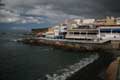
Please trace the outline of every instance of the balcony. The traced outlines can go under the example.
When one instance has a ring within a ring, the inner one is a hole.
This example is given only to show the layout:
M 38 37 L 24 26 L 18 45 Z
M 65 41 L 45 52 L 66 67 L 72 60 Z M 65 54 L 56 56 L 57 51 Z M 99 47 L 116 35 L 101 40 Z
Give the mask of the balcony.
M 72 39 L 96 39 L 97 37 L 97 35 L 88 35 L 90 34 L 86 35 L 77 35 L 71 34 L 67 34 L 65 38 Z

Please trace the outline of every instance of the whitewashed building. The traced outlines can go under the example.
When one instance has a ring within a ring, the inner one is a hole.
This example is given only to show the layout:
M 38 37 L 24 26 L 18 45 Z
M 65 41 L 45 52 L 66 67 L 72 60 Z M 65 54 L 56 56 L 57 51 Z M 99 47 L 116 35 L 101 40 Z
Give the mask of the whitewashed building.
M 120 26 L 100 26 L 98 29 L 98 33 L 97 37 L 103 40 L 105 39 L 105 40 L 109 39 L 107 40 L 116 39 L 120 39 Z
M 74 19 L 74 21 L 75 21 L 77 25 L 81 25 L 82 23 L 82 19 Z
M 116 24 L 119 25 L 120 25 L 120 17 L 118 18 L 116 18 Z
M 81 23 L 86 24 L 94 24 L 95 20 L 96 19 L 83 19 L 83 22 Z

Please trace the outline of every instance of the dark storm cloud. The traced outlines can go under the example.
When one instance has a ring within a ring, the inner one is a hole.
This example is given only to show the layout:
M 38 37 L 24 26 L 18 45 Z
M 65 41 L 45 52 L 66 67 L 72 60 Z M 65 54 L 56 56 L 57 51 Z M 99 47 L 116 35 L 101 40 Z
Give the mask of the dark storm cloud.
M 101 2 L 106 8 L 107 9 L 111 12 L 116 14 L 120 14 L 120 0 L 102 0 Z
M 118 0 L 6 0 L 7 5 L 11 7 L 22 7 L 30 9 L 33 8 L 33 10 L 36 5 L 41 6 L 42 6 L 42 7 L 43 9 L 41 10 L 44 10 L 44 6 L 43 8 L 44 5 L 45 7 L 50 5 L 51 6 L 49 9 L 50 10 L 57 12 L 61 12 L 69 15 L 86 16 L 86 17 L 95 16 L 107 16 L 105 15 L 113 16 L 111 15 L 116 16 L 120 16 L 119 13 L 120 15 L 120 7 L 119 5 L 120 1 Z M 47 9 L 45 9 L 45 10 L 49 10 Z

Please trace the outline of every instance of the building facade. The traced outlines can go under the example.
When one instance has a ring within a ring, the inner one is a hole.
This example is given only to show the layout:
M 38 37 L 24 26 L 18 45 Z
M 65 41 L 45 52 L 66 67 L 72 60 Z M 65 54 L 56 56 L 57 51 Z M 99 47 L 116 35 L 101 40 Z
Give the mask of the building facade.
M 111 39 L 120 39 L 120 26 L 100 26 L 98 29 L 98 33 L 97 37 L 100 39 L 104 40 Z
M 119 25 L 120 25 L 120 17 L 118 18 L 116 18 L 116 24 Z
M 70 29 L 68 29 L 67 34 L 65 38 L 68 39 L 81 40 L 92 40 L 96 38 L 97 37 L 96 33 L 97 35 L 98 31 L 95 26 L 94 28 L 94 25 L 80 25 L 76 28 Z

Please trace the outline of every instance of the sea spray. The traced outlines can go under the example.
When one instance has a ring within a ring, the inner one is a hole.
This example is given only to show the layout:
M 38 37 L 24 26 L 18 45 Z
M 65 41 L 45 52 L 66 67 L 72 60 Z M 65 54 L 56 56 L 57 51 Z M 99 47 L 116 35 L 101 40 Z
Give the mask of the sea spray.
M 59 71 L 63 72 L 60 74 L 55 74 L 55 73 L 51 75 L 47 74 L 46 76 L 47 80 L 65 80 L 73 74 L 81 69 L 89 64 L 93 62 L 99 58 L 100 57 L 96 54 L 97 55 L 92 55 L 87 58 L 84 58 L 77 63 L 74 64 L 69 66 L 70 67 L 65 68 Z

